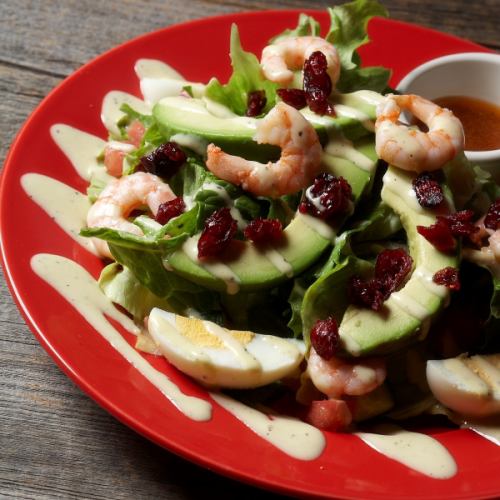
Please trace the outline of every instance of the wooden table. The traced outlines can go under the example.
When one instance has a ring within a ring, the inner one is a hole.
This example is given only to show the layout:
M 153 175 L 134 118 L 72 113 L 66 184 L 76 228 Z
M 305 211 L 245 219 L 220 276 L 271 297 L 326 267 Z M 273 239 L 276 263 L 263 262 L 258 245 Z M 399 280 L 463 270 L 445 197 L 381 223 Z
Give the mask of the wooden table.
M 0 498 L 160 498 L 177 499 L 206 498 L 283 498 L 227 479 L 189 463 L 147 441 L 111 417 L 78 389 L 55 365 L 39 345 L 18 313 L 4 282 L 0 280 Z M 93 57 L 128 39 L 149 31 L 199 17 L 239 11 L 275 8 L 323 8 L 335 2 L 287 0 L 260 1 L 182 0 L 65 0 L 1 0 L 0 5 L 0 116 L 1 130 L 0 157 L 2 161 L 15 134 L 29 114 L 46 94 L 65 77 Z M 470 39 L 493 49 L 500 50 L 498 22 L 500 18 L 500 0 L 485 0 L 478 2 L 463 0 L 389 0 L 384 2 L 393 18 L 418 23 Z

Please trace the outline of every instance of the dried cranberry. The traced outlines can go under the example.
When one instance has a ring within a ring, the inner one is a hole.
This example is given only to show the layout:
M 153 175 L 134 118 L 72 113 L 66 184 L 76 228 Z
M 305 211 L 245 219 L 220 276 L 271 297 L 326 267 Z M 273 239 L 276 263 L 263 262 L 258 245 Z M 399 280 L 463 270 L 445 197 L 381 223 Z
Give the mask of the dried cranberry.
M 198 257 L 201 259 L 213 257 L 217 256 L 225 250 L 235 235 L 237 230 L 237 223 L 232 217 L 229 208 L 225 207 L 216 211 L 205 221 L 205 225 L 198 243 Z
M 454 251 L 456 247 L 456 241 L 454 237 L 470 237 L 480 229 L 471 221 L 475 214 L 470 210 L 463 210 L 453 214 L 442 216 L 437 216 L 437 222 L 429 227 L 421 226 L 417 226 L 417 231 L 431 243 L 440 251 L 445 253 L 449 253 Z
M 401 285 L 405 278 L 412 268 L 413 260 L 403 249 L 398 248 L 396 249 L 387 249 L 383 251 L 378 255 L 375 267 L 375 279 L 378 280 L 381 285 L 381 290 L 386 298 Z
M 282 223 L 277 219 L 271 219 L 257 218 L 249 223 L 245 229 L 244 232 L 245 237 L 257 244 L 261 245 L 278 242 L 282 236 Z
M 161 145 L 149 154 L 142 157 L 140 161 L 141 170 L 164 177 L 172 177 L 186 160 L 186 156 L 184 152 L 176 142 L 168 142 Z
M 159 223 L 163 225 L 167 223 L 171 219 L 180 215 L 184 212 L 185 208 L 185 204 L 181 196 L 167 202 L 160 204 L 156 215 L 155 220 Z
M 248 93 L 246 116 L 253 117 L 257 116 L 261 114 L 266 104 L 267 100 L 266 95 L 264 90 L 258 90 Z
M 478 231 L 479 231 L 479 227 L 474 225 L 472 222 L 474 215 L 473 211 L 469 210 L 463 210 L 450 215 L 442 216 L 438 216 L 437 220 L 447 224 L 450 229 L 451 233 L 456 237 L 463 236 L 467 237 Z
M 299 207 L 300 213 L 309 213 L 321 219 L 329 219 L 338 215 L 343 215 L 347 213 L 351 210 L 352 202 L 352 190 L 350 184 L 342 177 L 336 177 L 328 173 L 320 173 L 314 180 L 314 182 L 306 191 L 305 197 Z
M 381 307 L 385 299 L 384 294 L 380 288 L 380 283 L 375 279 L 363 281 L 359 276 L 353 276 L 349 283 L 348 292 L 349 298 L 351 302 L 362 307 L 367 307 L 373 310 L 378 311 Z
M 333 106 L 327 101 L 332 91 L 332 84 L 331 79 L 327 72 L 327 60 L 325 55 L 319 51 L 314 51 L 304 64 L 303 73 L 303 88 L 305 92 L 307 103 L 311 110 L 321 115 L 327 114 L 334 115 L 335 113 Z
M 380 309 L 384 301 L 400 286 L 411 269 L 413 260 L 403 249 L 386 249 L 379 254 L 375 265 L 374 279 L 364 280 L 357 276 L 352 277 L 349 284 L 349 296 L 352 302 L 364 307 L 368 307 L 376 311 Z
M 456 241 L 449 226 L 443 219 L 439 219 L 436 223 L 430 226 L 417 226 L 417 231 L 432 244 L 435 248 L 444 253 L 450 253 L 454 251 L 456 247 Z
M 413 181 L 413 188 L 416 194 L 417 199 L 420 205 L 426 208 L 432 208 L 436 207 L 442 203 L 444 199 L 444 195 L 441 186 L 433 173 L 425 172 L 417 176 Z
M 310 332 L 310 340 L 312 346 L 320 357 L 327 360 L 332 358 L 338 350 L 340 343 L 340 339 L 337 322 L 331 315 L 326 320 L 317 320 Z
M 287 104 L 299 110 L 306 107 L 307 103 L 306 98 L 306 94 L 304 90 L 291 88 L 289 89 L 282 88 L 277 90 L 277 93 L 282 100 Z
M 492 230 L 496 230 L 500 228 L 500 197 L 493 203 L 492 203 L 485 217 L 484 222 L 485 227 Z
M 451 267 L 446 267 L 436 272 L 433 277 L 433 280 L 436 284 L 443 285 L 452 290 L 456 291 L 460 290 L 460 283 L 459 278 L 458 269 Z

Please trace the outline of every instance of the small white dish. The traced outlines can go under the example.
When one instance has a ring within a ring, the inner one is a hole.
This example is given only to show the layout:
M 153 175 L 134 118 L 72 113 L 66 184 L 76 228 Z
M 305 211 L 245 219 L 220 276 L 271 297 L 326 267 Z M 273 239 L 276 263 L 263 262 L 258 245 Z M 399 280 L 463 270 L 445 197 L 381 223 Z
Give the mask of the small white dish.
M 404 94 L 418 94 L 431 100 L 445 96 L 467 96 L 483 100 L 500 106 L 500 54 L 475 52 L 469 52 L 440 57 L 429 61 L 415 68 L 403 78 L 397 86 L 397 90 Z M 467 158 L 472 162 L 490 171 L 495 178 L 500 178 L 500 149 L 485 151 L 465 151 Z

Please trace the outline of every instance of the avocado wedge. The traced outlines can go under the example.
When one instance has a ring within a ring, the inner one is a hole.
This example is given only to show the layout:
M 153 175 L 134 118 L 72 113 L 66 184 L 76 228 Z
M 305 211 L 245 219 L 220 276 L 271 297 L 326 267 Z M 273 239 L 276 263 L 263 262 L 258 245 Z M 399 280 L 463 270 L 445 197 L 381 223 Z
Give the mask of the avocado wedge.
M 257 161 L 267 161 L 279 158 L 279 148 L 269 145 L 256 143 L 253 139 L 260 119 L 213 112 L 212 106 L 207 106 L 207 100 L 178 96 L 162 98 L 153 108 L 153 114 L 159 125 L 162 133 L 166 138 L 176 134 L 187 134 L 198 137 L 207 142 L 215 144 L 228 153 L 240 156 Z M 312 124 L 317 132 L 321 142 L 325 144 L 332 132 L 341 133 L 351 141 L 367 135 L 371 133 L 370 126 L 366 122 L 372 120 L 374 116 L 374 110 L 364 109 L 370 106 L 359 99 L 353 99 L 350 94 L 346 94 L 349 105 L 341 105 L 343 114 L 336 117 L 322 116 L 317 115 L 306 108 L 301 111 L 306 119 Z M 354 107 L 354 103 L 364 108 L 362 112 Z M 343 96 L 338 96 L 339 102 L 343 102 Z
M 414 176 L 397 168 L 390 166 L 383 178 L 384 186 L 381 194 L 382 200 L 398 214 L 407 236 L 410 254 L 414 261 L 414 268 L 410 277 L 402 289 L 391 294 L 381 310 L 376 312 L 372 310 L 350 305 L 345 312 L 339 328 L 345 355 L 354 356 L 379 355 L 391 353 L 399 349 L 404 345 L 426 336 L 431 321 L 436 314 L 445 304 L 450 296 L 447 287 L 435 284 L 432 280 L 433 274 L 446 267 L 458 267 L 458 256 L 442 253 L 417 232 L 417 225 L 430 226 L 436 222 L 436 211 L 422 208 L 418 203 L 412 185 Z

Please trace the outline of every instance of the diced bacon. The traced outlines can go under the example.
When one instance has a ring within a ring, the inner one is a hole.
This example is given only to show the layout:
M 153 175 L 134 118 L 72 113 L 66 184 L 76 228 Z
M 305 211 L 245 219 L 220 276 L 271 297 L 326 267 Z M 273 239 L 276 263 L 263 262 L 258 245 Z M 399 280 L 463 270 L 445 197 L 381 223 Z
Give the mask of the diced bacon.
M 328 399 L 326 400 L 318 400 L 312 402 L 305 417 L 306 421 L 315 427 L 324 430 L 332 431 L 336 432 L 346 430 L 352 421 L 352 416 L 346 401 L 335 399 Z

